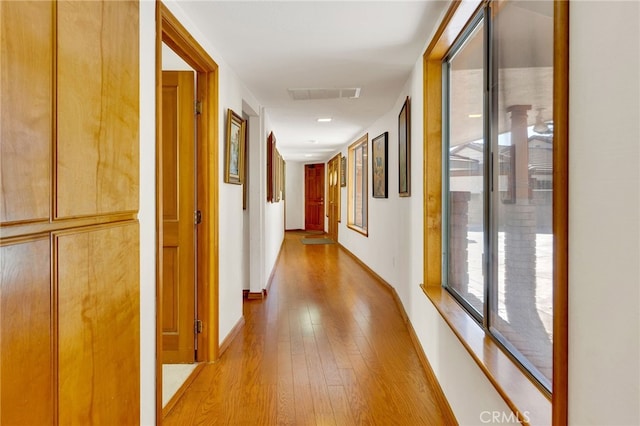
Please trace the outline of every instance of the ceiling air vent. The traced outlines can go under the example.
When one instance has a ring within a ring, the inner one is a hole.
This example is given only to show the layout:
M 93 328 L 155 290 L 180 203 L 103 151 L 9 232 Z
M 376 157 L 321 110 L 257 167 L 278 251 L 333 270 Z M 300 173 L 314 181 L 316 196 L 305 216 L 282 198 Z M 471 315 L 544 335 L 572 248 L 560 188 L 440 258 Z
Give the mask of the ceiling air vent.
M 299 89 L 287 89 L 290 97 L 295 101 L 302 100 L 316 100 L 331 99 L 348 98 L 353 99 L 359 97 L 361 88 L 329 88 L 323 89 L 301 88 Z

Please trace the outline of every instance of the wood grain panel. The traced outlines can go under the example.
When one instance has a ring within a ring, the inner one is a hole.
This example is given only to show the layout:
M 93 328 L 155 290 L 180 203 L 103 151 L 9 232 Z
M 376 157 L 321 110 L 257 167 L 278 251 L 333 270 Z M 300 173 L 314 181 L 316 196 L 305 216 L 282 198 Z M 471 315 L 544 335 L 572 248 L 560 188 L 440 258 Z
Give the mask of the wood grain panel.
M 178 140 L 178 122 L 176 113 L 178 102 L 178 89 L 177 81 L 175 85 L 167 86 L 163 85 L 162 100 L 163 109 L 162 114 L 162 137 L 163 141 L 162 150 L 162 167 L 163 181 L 175 184 L 162 185 L 163 217 L 164 220 L 178 220 L 178 186 L 174 183 L 178 182 L 178 144 L 169 142 Z M 163 73 L 163 83 L 167 79 L 170 74 Z
M 163 299 L 163 320 L 162 325 L 163 333 L 176 333 L 178 330 L 178 299 L 179 295 L 178 280 L 178 270 L 177 266 L 178 260 L 178 247 L 163 247 Z
M 59 424 L 137 424 L 139 420 L 139 345 L 140 341 L 139 324 L 139 226 L 136 221 L 121 224 L 92 228 L 84 230 L 61 233 L 54 236 L 54 248 L 57 261 L 59 360 Z
M 0 98 L 0 223 L 48 220 L 50 209 L 50 187 L 52 116 L 52 86 L 53 6 L 51 2 L 33 1 L 8 2 L 3 0 L 0 4 L 0 84 L 2 94 Z
M 56 218 L 134 211 L 138 209 L 139 165 L 139 96 L 138 3 L 131 1 L 80 2 L 72 1 L 59 1 L 57 5 L 58 28 L 57 49 L 58 80 L 57 105 Z
M 0 425 L 29 425 L 52 424 L 54 415 L 53 397 L 51 305 L 50 246 L 48 236 L 36 239 L 23 241 L 0 247 Z

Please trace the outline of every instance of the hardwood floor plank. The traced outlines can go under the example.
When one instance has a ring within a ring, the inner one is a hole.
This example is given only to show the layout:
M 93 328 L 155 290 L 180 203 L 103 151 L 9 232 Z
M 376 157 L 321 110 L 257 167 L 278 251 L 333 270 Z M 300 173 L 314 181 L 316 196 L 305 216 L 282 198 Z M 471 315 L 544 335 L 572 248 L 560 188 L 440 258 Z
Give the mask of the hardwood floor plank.
M 267 298 L 244 301 L 245 324 L 219 361 L 206 365 L 163 422 L 168 425 L 387 425 L 446 425 L 445 417 L 413 346 L 405 323 L 389 291 L 337 245 L 309 246 L 301 245 L 299 235 L 287 232 Z

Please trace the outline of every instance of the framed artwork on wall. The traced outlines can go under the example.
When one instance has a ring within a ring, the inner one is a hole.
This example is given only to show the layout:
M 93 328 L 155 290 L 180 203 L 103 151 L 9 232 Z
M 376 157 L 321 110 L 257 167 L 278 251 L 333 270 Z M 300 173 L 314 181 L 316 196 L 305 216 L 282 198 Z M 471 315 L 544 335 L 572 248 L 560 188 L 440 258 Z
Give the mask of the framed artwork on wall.
M 385 132 L 372 140 L 372 168 L 373 198 L 388 198 L 388 176 L 387 172 L 388 168 L 388 132 Z
M 345 156 L 341 156 L 340 163 L 340 186 L 344 188 L 347 184 L 346 177 L 347 169 L 346 158 Z
M 244 179 L 244 147 L 245 121 L 237 114 L 232 109 L 227 109 L 227 128 L 225 146 L 225 171 L 224 182 L 234 184 L 242 184 Z
M 410 196 L 410 181 L 411 177 L 410 166 L 410 153 L 411 149 L 410 130 L 410 99 L 407 97 L 400 112 L 398 119 L 399 141 L 399 195 L 402 197 L 406 197 Z
M 266 180 L 267 190 L 267 202 L 273 202 L 274 194 L 274 176 L 273 172 L 274 166 L 274 155 L 276 139 L 272 131 L 267 138 L 267 165 L 266 170 L 267 176 Z

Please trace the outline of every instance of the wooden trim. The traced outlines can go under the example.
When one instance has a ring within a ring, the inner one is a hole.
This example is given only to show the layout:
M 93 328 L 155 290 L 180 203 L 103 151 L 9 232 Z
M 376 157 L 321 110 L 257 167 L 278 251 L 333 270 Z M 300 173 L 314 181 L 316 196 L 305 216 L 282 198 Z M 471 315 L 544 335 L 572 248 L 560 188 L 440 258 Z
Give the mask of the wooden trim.
M 553 106 L 554 122 L 553 177 L 553 232 L 554 238 L 553 291 L 553 386 L 552 403 L 553 409 L 553 425 L 562 426 L 568 424 L 568 341 L 569 271 L 568 267 L 569 251 L 568 243 L 569 239 L 569 181 L 569 72 L 569 1 L 554 1 L 554 102 Z
M 172 397 L 162 409 L 162 417 L 166 417 L 172 410 L 189 387 L 205 367 L 205 363 L 200 363 L 194 369 L 189 376 Z
M 266 294 L 265 290 L 258 292 L 248 292 L 247 295 L 247 299 L 250 300 L 260 300 L 264 299 Z
M 436 391 L 435 397 L 439 404 L 447 421 L 446 425 L 456 425 L 458 424 L 457 420 L 440 384 L 430 364 L 413 326 L 411 322 L 407 319 L 406 324 L 414 347 L 418 355 L 421 364 L 426 373 L 427 378 L 431 385 Z M 406 312 L 394 288 L 393 293 L 397 304 L 400 303 L 399 308 L 401 305 L 403 314 L 406 316 Z
M 484 4 L 484 0 L 453 0 L 433 39 L 430 43 L 423 57 L 424 149 L 423 167 L 424 231 L 424 280 L 426 285 L 441 286 L 442 219 L 442 78 L 441 63 L 442 59 L 461 32 L 480 7 Z
M 156 187 L 155 191 L 156 199 L 156 266 L 155 270 L 156 276 L 156 355 L 155 359 L 156 365 L 156 424 L 161 425 L 163 416 L 162 396 L 163 388 L 162 361 L 162 352 L 163 348 L 162 329 L 163 284 L 162 275 L 164 234 L 163 229 L 163 201 L 162 193 L 163 183 L 162 178 L 163 174 L 161 153 L 163 152 L 162 145 L 162 18 L 161 3 L 156 1 L 156 37 L 155 44 L 156 54 L 155 58 L 156 98 L 156 156 L 155 160 L 156 172 Z
M 161 120 L 161 50 L 162 42 L 166 44 L 196 71 L 198 101 L 202 101 L 202 111 L 197 117 L 197 155 L 200 161 L 197 172 L 198 209 L 202 212 L 202 222 L 198 227 L 198 257 L 197 261 L 198 273 L 197 293 L 198 300 L 197 315 L 205 324 L 203 333 L 197 334 L 198 346 L 197 361 L 215 361 L 219 356 L 219 320 L 218 316 L 219 294 L 218 282 L 219 242 L 218 213 L 219 195 L 218 166 L 219 150 L 218 137 L 219 133 L 218 112 L 219 107 L 218 94 L 218 65 L 180 23 L 164 4 L 157 2 L 157 9 L 156 64 L 157 115 L 156 119 L 157 155 L 161 152 Z M 157 284 L 157 325 L 157 361 L 161 368 L 162 350 L 161 344 L 162 292 L 162 283 L 160 279 Z M 161 226 L 161 173 L 160 162 L 157 157 L 156 189 L 157 199 L 157 226 Z M 161 268 L 162 234 L 159 231 L 157 245 L 157 268 Z M 161 369 L 157 377 L 161 384 Z M 158 421 L 162 420 L 160 407 Z M 161 406 L 161 398 L 157 402 L 157 406 Z
M 341 244 L 337 243 L 339 247 L 372 276 L 383 288 L 390 293 L 405 324 L 410 337 L 426 376 L 435 393 L 435 396 L 444 415 L 447 420 L 446 425 L 457 425 L 458 423 L 451 407 L 439 383 L 424 351 L 402 302 L 397 292 L 394 287 L 381 277 L 359 258 Z
M 219 352 L 220 356 L 227 350 L 234 339 L 241 331 L 244 326 L 245 322 L 244 317 L 241 317 L 234 327 L 232 329 L 225 338 L 221 344 Z
M 272 268 L 272 270 L 268 279 L 266 287 L 263 289 L 262 293 L 265 298 L 270 290 L 275 273 L 277 268 L 276 268 L 282 254 L 285 240 L 284 236 L 276 259 Z
M 45 233 L 65 229 L 89 226 L 137 219 L 137 212 L 130 212 L 128 213 L 119 213 L 104 215 L 100 215 L 77 218 L 68 218 L 52 221 L 42 221 L 19 224 L 6 225 L 0 226 L 0 239 L 10 238 L 15 236 Z

